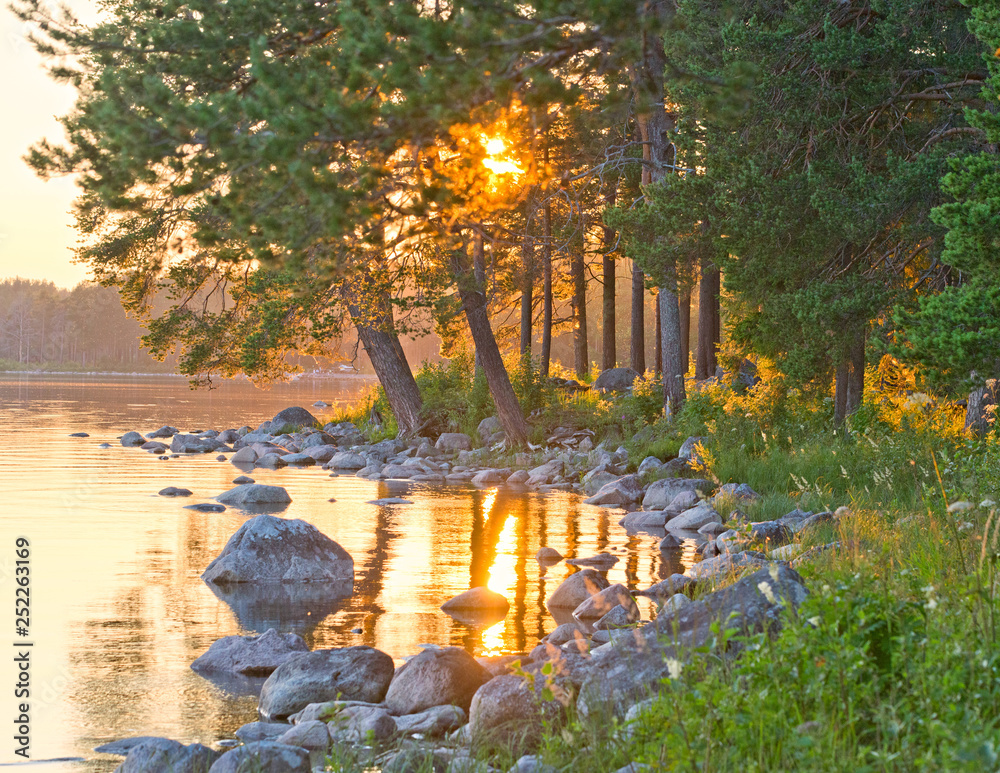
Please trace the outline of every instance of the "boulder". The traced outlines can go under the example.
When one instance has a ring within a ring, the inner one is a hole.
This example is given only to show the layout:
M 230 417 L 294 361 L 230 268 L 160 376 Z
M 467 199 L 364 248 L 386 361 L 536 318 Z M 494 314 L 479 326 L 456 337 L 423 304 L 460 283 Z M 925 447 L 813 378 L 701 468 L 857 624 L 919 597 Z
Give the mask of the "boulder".
M 723 553 L 715 557 L 706 559 L 695 564 L 687 570 L 687 575 L 696 581 L 716 583 L 748 568 L 756 569 L 766 565 L 767 561 L 762 554 L 748 551 L 743 552 Z
M 565 465 L 561 459 L 553 459 L 528 471 L 527 485 L 532 486 L 537 486 L 552 483 L 556 477 L 563 476 Z
M 634 511 L 628 513 L 618 523 L 628 531 L 647 528 L 658 528 L 663 527 L 667 519 L 667 515 L 665 511 Z
M 316 463 L 324 463 L 329 461 L 339 452 L 336 446 L 331 444 L 324 444 L 322 445 L 315 445 L 303 448 L 303 452 L 312 458 Z
M 287 463 L 283 460 L 284 453 L 267 453 L 259 457 L 255 464 L 259 467 L 271 469 L 278 469 L 287 466 Z
M 605 469 L 595 468 L 587 473 L 582 480 L 584 494 L 593 495 L 598 493 L 604 486 L 617 480 L 619 476 Z
M 702 501 L 698 496 L 696 492 L 691 490 L 683 490 L 674 497 L 667 506 L 664 511 L 667 515 L 668 519 L 696 506 Z
M 468 710 L 474 693 L 492 676 L 467 652 L 459 647 L 427 648 L 409 660 L 396 671 L 385 697 L 385 703 L 390 712 L 397 714 L 413 714 L 436 706 L 453 705 Z
M 460 727 L 466 723 L 467 717 L 466 711 L 456 705 L 440 705 L 418 713 L 395 717 L 396 730 L 401 733 L 417 733 L 431 737 L 437 737 Z
M 162 453 L 167 450 L 167 446 L 158 441 L 152 440 L 142 443 L 139 447 L 143 450 L 145 450 L 151 453 Z
M 752 489 L 749 485 L 744 483 L 740 484 L 726 483 L 721 486 L 716 496 L 719 499 L 728 498 L 736 501 L 742 504 L 748 504 L 757 500 L 761 499 L 761 495 Z
M 527 470 L 516 470 L 507 478 L 506 483 L 509 485 L 519 486 L 520 485 L 527 485 L 530 475 Z
M 258 722 L 247 723 L 243 725 L 235 731 L 235 736 L 245 744 L 265 740 L 273 740 L 279 737 L 289 730 L 289 725 L 286 723 Z
M 700 460 L 696 452 L 696 447 L 706 442 L 710 438 L 703 436 L 689 436 L 682 444 L 678 452 L 677 458 L 696 462 Z
M 302 747 L 279 743 L 275 741 L 256 741 L 231 750 L 222 755 L 212 766 L 209 773 L 260 773 L 264 771 L 268 773 L 311 773 L 310 752 Z
M 608 553 L 601 553 L 594 556 L 579 558 L 567 559 L 566 563 L 570 565 L 594 567 L 600 571 L 606 571 L 618 563 L 620 559 L 615 555 Z
M 125 447 L 134 447 L 141 446 L 146 443 L 146 439 L 140 433 L 133 431 L 128 431 L 121 438 L 121 445 Z
M 356 453 L 346 451 L 342 451 L 334 455 L 325 466 L 329 469 L 350 470 L 360 470 L 367 466 L 367 462 L 364 457 Z
M 493 436 L 502 431 L 502 426 L 498 418 L 494 416 L 490 416 L 483 419 L 479 424 L 477 428 L 477 433 L 484 444 L 489 444 Z
M 573 617 L 582 621 L 591 621 L 600 619 L 617 606 L 623 607 L 629 618 L 627 622 L 631 623 L 637 621 L 640 617 L 639 610 L 627 587 L 621 584 L 615 584 L 588 597 L 573 611 Z
M 394 667 L 391 657 L 376 649 L 364 645 L 345 648 L 320 650 L 295 656 L 285 662 L 272 673 L 264 684 L 260 695 L 259 712 L 270 721 L 283 719 L 312 703 L 320 703 L 338 698 L 376 703 L 382 701 L 393 675 Z
M 305 642 L 300 636 L 292 633 L 280 634 L 272 628 L 263 634 L 256 636 L 228 636 L 215 641 L 208 650 L 191 663 L 191 668 L 196 671 L 234 673 L 254 677 L 270 675 L 277 667 L 290 658 L 309 650 Z
M 714 490 L 714 484 L 707 480 L 698 479 L 668 478 L 653 482 L 646 490 L 642 500 L 642 507 L 647 510 L 663 510 L 670 504 L 677 495 L 683 491 L 700 492 L 706 494 Z
M 694 507 L 685 511 L 666 522 L 666 527 L 670 532 L 689 531 L 696 531 L 709 523 L 722 523 L 722 518 L 707 501 L 703 501 Z
M 208 438 L 195 435 L 178 433 L 173 436 L 170 445 L 170 450 L 175 453 L 207 453 L 213 451 L 220 443 L 213 438 Z
M 288 465 L 305 466 L 315 465 L 317 460 L 311 455 L 306 453 L 293 453 L 282 456 L 282 460 Z
M 642 483 L 638 475 L 625 475 L 604 485 L 596 494 L 585 500 L 586 504 L 601 505 L 613 505 L 620 506 L 633 504 L 643 499 L 644 492 Z
M 152 432 L 146 436 L 151 439 L 156 438 L 167 438 L 177 434 L 179 430 L 177 428 L 165 425 Z
M 232 464 L 239 465 L 250 465 L 255 463 L 258 458 L 258 453 L 252 446 L 244 446 L 235 452 L 229 459 Z
M 504 483 L 507 477 L 511 474 L 511 470 L 507 469 L 486 469 L 474 475 L 471 481 L 473 485 L 481 487 L 487 487 L 497 485 Z
M 543 730 L 543 718 L 553 719 L 561 713 L 561 705 L 552 701 L 542 702 L 520 675 L 505 675 L 494 678 L 482 686 L 473 697 L 469 714 L 469 733 L 474 743 L 488 747 L 499 746 L 510 749 L 535 747 L 542 738 Z
M 653 585 L 648 588 L 637 592 L 636 595 L 645 596 L 655 598 L 667 598 L 681 592 L 686 588 L 694 584 L 694 580 L 686 575 L 674 573 L 669 577 Z
M 170 486 L 160 490 L 158 493 L 159 496 L 170 497 L 182 497 L 191 496 L 193 492 L 188 489 Z
M 439 437 L 434 447 L 441 451 L 452 452 L 471 449 L 473 444 L 471 437 L 464 433 L 443 433 Z
M 628 627 L 637 622 L 639 618 L 637 612 L 634 616 L 632 611 L 621 605 L 616 605 L 604 615 L 595 622 L 593 626 L 596 631 L 606 631 Z
M 324 431 L 316 431 L 310 433 L 300 444 L 300 451 L 304 452 L 308 449 L 323 446 L 336 446 L 337 442 L 336 438 L 332 435 Z
M 793 534 L 792 529 L 785 525 L 776 521 L 752 522 L 750 537 L 752 542 L 763 545 L 768 548 L 773 548 L 786 544 L 791 541 Z
M 594 382 L 592 388 L 601 392 L 620 392 L 629 391 L 632 387 L 635 380 L 640 377 L 639 373 L 631 368 L 623 367 L 617 367 L 602 371 Z
M 712 645 L 716 635 L 712 629 L 715 624 L 748 635 L 765 630 L 774 631 L 780 627 L 782 615 L 802 603 L 807 592 L 801 577 L 787 566 L 776 564 L 742 579 L 733 585 L 710 594 L 673 612 L 659 616 L 654 624 L 645 626 L 592 653 L 589 670 L 581 685 L 576 709 L 585 717 L 623 715 L 633 704 L 663 689 L 664 680 L 668 680 L 678 664 L 699 648 Z
M 279 504 L 286 504 L 292 501 L 286 490 L 282 487 L 253 483 L 239 485 L 216 497 L 218 501 L 228 505 L 235 506 Z
M 546 606 L 552 608 L 574 610 L 592 595 L 609 587 L 608 581 L 601 575 L 592 569 L 583 569 L 564 580 L 547 599 Z
M 443 611 L 448 612 L 455 610 L 477 610 L 503 612 L 505 615 L 509 608 L 509 603 L 505 597 L 484 586 L 478 586 L 459 594 L 446 602 L 440 607 Z
M 563 559 L 563 557 L 558 551 L 551 547 L 543 546 L 536 553 L 535 557 L 538 562 L 550 564 L 553 563 L 557 563 Z
M 186 746 L 178 742 L 164 738 L 151 738 L 131 747 L 128 751 L 124 762 L 116 768 L 116 773 L 205 773 L 220 756 L 220 753 L 200 744 L 194 743 Z
M 275 415 L 271 422 L 272 427 L 276 431 L 280 431 L 285 425 L 292 425 L 296 427 L 313 427 L 319 423 L 317 419 L 306 409 L 299 407 L 290 407 L 281 411 Z
M 202 575 L 203 581 L 221 585 L 241 583 L 332 582 L 354 579 L 354 562 L 350 555 L 337 543 L 324 535 L 315 527 L 301 520 L 286 520 L 269 514 L 261 514 L 245 522 L 227 543 L 218 557 L 210 564 Z
M 278 743 L 301 747 L 311 751 L 320 751 L 324 752 L 329 748 L 331 740 L 330 733 L 326 723 L 319 720 L 310 720 L 295 725 L 290 728 L 286 728 L 285 732 L 274 740 Z
M 99 753 L 116 755 L 125 757 L 132 748 L 146 742 L 165 741 L 170 740 L 156 736 L 137 736 L 127 738 L 119 739 L 102 744 L 94 748 L 94 751 Z
M 390 739 L 398 730 L 394 719 L 384 707 L 355 705 L 342 708 L 337 711 L 327 725 L 330 737 L 337 742 L 359 743 L 381 742 Z
M 638 465 L 637 472 L 641 474 L 660 469 L 663 465 L 663 464 L 657 457 L 650 456 L 643 459 L 641 463 Z

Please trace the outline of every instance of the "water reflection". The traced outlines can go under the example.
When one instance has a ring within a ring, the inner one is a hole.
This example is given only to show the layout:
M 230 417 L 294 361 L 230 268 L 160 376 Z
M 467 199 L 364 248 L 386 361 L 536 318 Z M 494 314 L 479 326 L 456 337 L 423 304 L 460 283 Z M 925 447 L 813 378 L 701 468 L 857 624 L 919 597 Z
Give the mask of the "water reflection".
M 33 572 L 38 607 L 36 667 L 39 683 L 62 685 L 35 727 L 38 757 L 86 756 L 88 770 L 112 770 L 117 760 L 97 757 L 90 750 L 100 742 L 135 735 L 164 735 L 185 742 L 215 743 L 255 716 L 254 683 L 209 681 L 190 670 L 189 664 L 223 636 L 264 632 L 269 627 L 301 633 L 312 648 L 368 644 L 401 660 L 426 643 L 463 646 L 476 655 L 521 653 L 557 624 L 544 607 L 545 598 L 576 569 L 566 564 L 540 565 L 533 556 L 541 546 L 553 547 L 568 558 L 609 551 L 623 559 L 607 573 L 609 581 L 642 588 L 684 567 L 688 554 L 661 555 L 655 533 L 626 534 L 617 524 L 622 512 L 584 506 L 578 496 L 562 493 L 541 495 L 498 488 L 485 490 L 399 481 L 368 481 L 345 475 L 333 478 L 317 468 L 252 471 L 257 482 L 286 487 L 293 500 L 281 516 L 304 519 L 341 544 L 355 559 L 354 589 L 309 587 L 218 588 L 205 585 L 199 576 L 248 516 L 238 508 L 211 514 L 182 509 L 188 502 L 156 496 L 168 484 L 193 490 L 196 501 L 208 501 L 231 487 L 239 469 L 210 455 L 188 455 L 166 461 L 120 446 L 114 438 L 128 430 L 150 431 L 166 423 L 189 430 L 255 425 L 288 405 L 310 406 L 318 398 L 334 403 L 332 385 L 299 383 L 261 394 L 247 384 L 229 385 L 213 393 L 191 393 L 181 379 L 126 379 L 106 385 L 49 379 L 0 379 L 2 482 L 12 507 L 0 514 L 5 535 L 24 532 L 38 545 Z M 487 585 L 507 597 L 511 609 L 503 619 L 453 619 L 438 609 L 445 600 L 477 585 Z M 404 496 L 413 505 L 371 505 L 370 500 Z M 68 438 L 78 431 L 90 432 L 90 438 Z M 641 600 L 644 616 L 653 608 Z

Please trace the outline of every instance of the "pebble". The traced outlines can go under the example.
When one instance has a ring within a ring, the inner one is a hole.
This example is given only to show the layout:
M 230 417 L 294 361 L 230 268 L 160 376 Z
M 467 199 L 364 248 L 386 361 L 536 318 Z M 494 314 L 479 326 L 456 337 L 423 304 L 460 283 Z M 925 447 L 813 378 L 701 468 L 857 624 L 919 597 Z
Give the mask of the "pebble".
M 189 509 L 201 512 L 223 512 L 227 509 L 224 505 L 207 503 L 202 503 L 184 506 L 184 509 Z

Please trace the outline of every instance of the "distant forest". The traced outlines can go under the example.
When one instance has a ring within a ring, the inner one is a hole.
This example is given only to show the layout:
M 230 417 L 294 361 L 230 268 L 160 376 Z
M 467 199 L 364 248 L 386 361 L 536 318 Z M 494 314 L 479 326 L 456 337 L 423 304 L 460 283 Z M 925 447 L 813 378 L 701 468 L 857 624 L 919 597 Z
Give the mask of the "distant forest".
M 0 370 L 26 370 L 113 371 L 163 373 L 176 373 L 176 357 L 172 353 L 162 362 L 155 359 L 142 347 L 140 339 L 146 332 L 139 321 L 126 315 L 116 289 L 85 281 L 70 290 L 60 288 L 50 281 L 8 278 L 0 280 Z M 355 344 L 352 340 L 340 343 L 343 359 L 339 361 L 305 356 L 290 356 L 289 360 L 307 371 L 328 369 L 341 373 L 340 364 L 352 362 L 360 373 L 371 373 L 371 365 L 361 348 L 355 357 Z M 417 359 L 436 359 L 440 342 L 435 336 L 402 342 L 408 355 Z

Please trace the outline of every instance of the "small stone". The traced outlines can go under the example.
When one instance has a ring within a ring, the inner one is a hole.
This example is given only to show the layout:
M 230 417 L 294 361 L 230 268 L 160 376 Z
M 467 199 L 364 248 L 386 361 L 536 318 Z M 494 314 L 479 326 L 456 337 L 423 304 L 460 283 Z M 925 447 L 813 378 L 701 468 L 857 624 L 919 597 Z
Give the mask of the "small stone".
M 121 445 L 125 447 L 133 447 L 140 446 L 148 441 L 140 433 L 133 431 L 125 433 L 121 438 Z
M 158 493 L 159 496 L 170 497 L 182 497 L 191 496 L 193 492 L 185 488 L 179 488 L 171 486 L 160 490 Z
M 90 437 L 89 433 L 83 432 L 76 432 L 78 433 L 73 433 L 68 436 L 73 437 L 83 438 Z
M 245 475 L 241 475 L 236 478 L 232 481 L 233 484 L 238 485 L 250 484 L 255 483 L 254 479 L 250 477 Z
M 553 548 L 545 546 L 538 550 L 535 556 L 536 560 L 541 563 L 557 563 L 563 559 L 563 557 L 558 551 Z
M 213 512 L 211 513 L 223 512 L 227 509 L 225 506 L 220 504 L 204 503 L 190 505 L 184 506 L 184 509 L 189 509 L 201 512 Z

